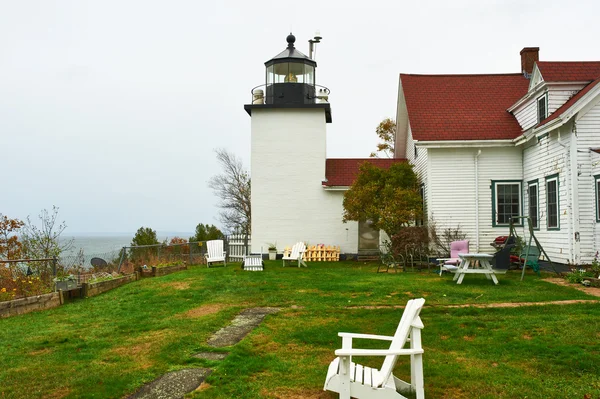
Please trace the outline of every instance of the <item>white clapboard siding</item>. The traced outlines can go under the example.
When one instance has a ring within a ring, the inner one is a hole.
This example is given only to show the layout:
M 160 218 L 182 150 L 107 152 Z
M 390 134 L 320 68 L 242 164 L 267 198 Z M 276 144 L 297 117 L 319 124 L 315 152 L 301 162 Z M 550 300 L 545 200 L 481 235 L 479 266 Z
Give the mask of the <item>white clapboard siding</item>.
M 548 87 L 548 114 L 550 115 L 567 102 L 567 101 L 584 87 L 583 85 L 561 85 L 557 86 L 549 84 Z
M 548 100 L 548 116 L 553 113 L 565 103 L 574 95 L 583 88 L 583 85 L 556 85 L 548 84 L 547 88 Z M 539 95 L 534 96 L 520 106 L 514 111 L 514 115 L 523 130 L 529 129 L 533 127 L 538 123 L 537 100 L 544 92 L 540 92 Z
M 524 213 L 528 215 L 528 203 L 529 199 L 526 190 L 527 182 L 537 179 L 539 186 L 539 230 L 534 231 L 536 236 L 552 260 L 561 263 L 570 263 L 572 256 L 572 252 L 569 230 L 570 218 L 568 212 L 567 183 L 569 171 L 568 149 L 558 144 L 558 132 L 554 132 L 538 141 L 534 139 L 531 146 L 523 150 L 524 190 Z M 546 193 L 546 177 L 559 173 L 559 222 L 560 230 L 547 230 Z M 560 141 L 568 147 L 570 134 L 563 132 Z
M 526 102 L 519 107 L 514 111 L 514 115 L 523 130 L 526 130 L 534 126 L 538 123 L 537 108 L 536 98 L 531 98 Z
M 415 172 L 424 188 L 424 202 L 425 206 L 424 213 L 426 219 L 429 219 L 429 210 L 427 205 L 428 201 L 428 194 L 429 190 L 428 185 L 429 184 L 427 176 L 428 152 L 427 148 L 418 148 L 418 155 L 415 159 L 415 145 L 410 127 L 408 130 L 405 158 L 413 165 Z
M 580 224 L 580 235 L 581 257 L 582 263 L 590 263 L 594 258 L 596 251 L 600 251 L 600 227 L 596 220 L 597 208 L 594 176 L 600 175 L 600 155 L 588 150 L 591 148 L 600 148 L 600 104 L 597 104 L 577 120 L 576 125 L 578 155 L 577 153 L 578 173 L 579 206 Z
M 483 148 L 478 160 L 479 244 L 477 249 L 477 241 L 475 179 L 475 159 L 478 149 L 468 148 L 458 149 L 429 149 L 429 210 L 439 229 L 460 227 L 470 241 L 471 251 L 488 252 L 493 252 L 493 248 L 489 245 L 498 235 L 508 235 L 508 227 L 492 227 L 492 193 L 491 186 L 492 180 L 522 180 L 522 162 L 521 151 L 513 147 L 499 147 L 497 148 Z
M 522 163 L 522 153 L 519 149 L 512 147 L 504 148 L 487 148 L 483 149 L 478 161 L 479 179 L 478 185 L 479 189 L 479 252 L 493 252 L 495 251 L 490 244 L 496 237 L 503 235 L 508 235 L 510 229 L 506 226 L 500 226 L 494 227 L 492 217 L 492 181 L 505 180 L 512 180 L 521 181 L 523 172 Z

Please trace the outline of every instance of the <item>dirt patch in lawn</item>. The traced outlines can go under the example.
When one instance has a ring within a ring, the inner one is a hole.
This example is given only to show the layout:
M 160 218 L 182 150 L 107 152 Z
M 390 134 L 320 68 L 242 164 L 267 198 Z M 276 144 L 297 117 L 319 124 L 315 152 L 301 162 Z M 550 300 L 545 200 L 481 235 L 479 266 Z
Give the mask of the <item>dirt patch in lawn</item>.
M 587 303 L 589 304 L 600 303 L 600 300 L 588 300 L 583 299 L 579 300 L 563 300 L 539 302 L 514 302 L 498 303 L 476 304 L 437 305 L 426 306 L 424 307 L 441 308 L 466 308 L 470 307 L 477 308 L 511 308 L 529 306 L 556 305 L 582 304 Z M 367 306 L 348 306 L 347 309 L 403 309 L 404 305 L 369 305 Z
M 264 388 L 261 392 L 262 396 L 266 398 L 281 399 L 328 399 L 337 397 L 337 395 L 333 393 L 320 390 L 306 390 L 298 389 L 280 388 L 270 389 Z
M 196 318 L 205 316 L 217 313 L 227 306 L 223 304 L 208 304 L 189 310 L 182 314 L 182 317 Z
M 174 282 L 164 283 L 159 286 L 164 287 L 173 288 L 176 290 L 185 290 L 190 288 L 190 284 L 189 282 L 181 281 L 177 281 L 179 282 Z
M 565 280 L 565 279 L 553 277 L 554 278 L 547 278 L 542 280 L 554 284 L 574 288 L 581 291 L 593 296 L 600 297 L 600 288 L 596 287 L 587 287 L 580 284 L 572 284 Z
M 70 389 L 66 387 L 62 387 L 45 395 L 44 398 L 49 399 L 61 399 L 68 396 L 70 393 Z

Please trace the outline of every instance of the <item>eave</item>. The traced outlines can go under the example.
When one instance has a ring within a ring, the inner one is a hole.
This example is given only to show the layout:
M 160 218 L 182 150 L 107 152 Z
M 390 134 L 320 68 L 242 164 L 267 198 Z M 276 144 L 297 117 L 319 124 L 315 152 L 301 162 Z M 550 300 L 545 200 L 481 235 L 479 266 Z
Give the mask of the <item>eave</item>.
M 348 191 L 350 187 L 348 186 L 327 186 L 323 185 L 323 189 L 326 191 Z
M 532 98 L 537 97 L 549 86 L 574 85 L 586 85 L 590 83 L 590 81 L 583 81 L 561 82 L 550 82 L 540 81 L 535 87 L 530 90 L 525 95 L 509 108 L 506 110 L 511 113 L 528 101 Z
M 433 141 L 419 141 L 415 140 L 415 146 L 419 148 L 472 148 L 495 147 L 499 147 L 514 146 L 513 139 L 504 139 L 500 140 L 455 140 Z
M 595 98 L 600 94 L 600 84 L 598 84 L 599 79 L 589 84 L 591 85 L 595 85 L 584 94 L 571 105 L 555 118 L 545 124 L 533 128 L 533 133 L 537 138 L 551 132 L 557 128 L 562 126 L 568 122 L 580 112 Z M 581 90 L 587 90 L 585 88 Z M 557 113 L 560 109 L 556 111 Z

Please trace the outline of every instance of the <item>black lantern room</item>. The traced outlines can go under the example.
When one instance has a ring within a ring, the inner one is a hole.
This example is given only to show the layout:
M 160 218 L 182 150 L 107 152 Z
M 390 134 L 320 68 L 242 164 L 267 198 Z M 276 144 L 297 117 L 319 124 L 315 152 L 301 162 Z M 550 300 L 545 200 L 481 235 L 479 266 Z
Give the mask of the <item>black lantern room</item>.
M 331 123 L 331 110 L 328 102 L 329 90 L 325 87 L 316 85 L 315 71 L 317 64 L 314 60 L 297 50 L 294 45 L 296 38 L 291 32 L 286 39 L 288 44 L 285 50 L 265 63 L 266 69 L 266 83 L 252 89 L 252 103 L 244 106 L 248 114 L 252 115 L 252 109 L 261 108 L 324 108 L 327 123 Z
M 315 74 L 316 62 L 294 48 L 295 36 L 291 34 L 287 36 L 288 47 L 285 50 L 265 63 L 266 69 L 266 89 L 265 104 L 311 104 L 315 103 Z

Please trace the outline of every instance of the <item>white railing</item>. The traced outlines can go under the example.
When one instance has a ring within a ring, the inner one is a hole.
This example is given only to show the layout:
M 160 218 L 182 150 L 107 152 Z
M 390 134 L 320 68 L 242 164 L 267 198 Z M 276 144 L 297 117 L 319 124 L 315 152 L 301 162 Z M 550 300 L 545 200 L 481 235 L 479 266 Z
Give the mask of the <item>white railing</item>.
M 233 260 L 237 260 L 242 261 L 245 255 L 249 253 L 250 246 L 252 237 L 248 236 L 248 248 L 246 248 L 245 243 L 245 235 L 241 234 L 236 235 L 231 235 L 227 237 L 228 244 L 228 248 L 227 253 L 229 258 Z

